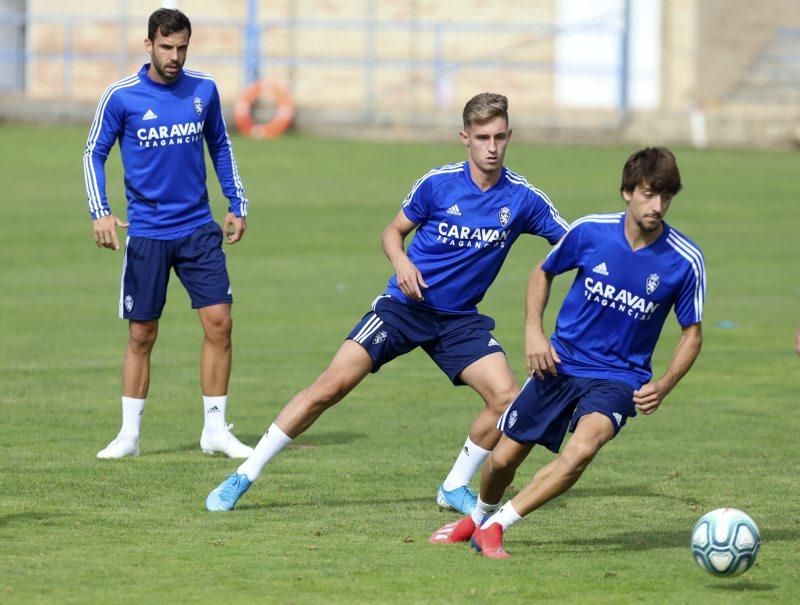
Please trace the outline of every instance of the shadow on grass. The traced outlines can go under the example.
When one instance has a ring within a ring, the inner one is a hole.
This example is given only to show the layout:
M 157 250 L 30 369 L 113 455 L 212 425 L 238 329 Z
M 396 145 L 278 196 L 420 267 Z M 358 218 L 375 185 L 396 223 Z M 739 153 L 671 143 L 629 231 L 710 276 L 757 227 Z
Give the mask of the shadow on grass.
M 655 498 L 663 498 L 675 500 L 691 505 L 700 503 L 695 499 L 690 497 L 683 497 L 675 495 L 667 495 L 660 491 L 652 489 L 651 484 L 640 484 L 636 485 L 614 485 L 598 487 L 583 487 L 577 486 L 559 497 L 564 500 L 579 497 L 632 497 Z
M 676 530 L 664 531 L 655 529 L 648 531 L 636 531 L 624 532 L 588 538 L 561 540 L 555 535 L 552 540 L 521 540 L 521 544 L 540 547 L 547 545 L 575 546 L 580 548 L 593 547 L 602 550 L 638 551 L 657 550 L 668 548 L 689 547 L 690 532 L 686 530 Z M 762 543 L 777 542 L 795 542 L 800 540 L 800 529 L 772 528 L 761 528 Z
M 340 431 L 333 431 L 318 433 L 314 432 L 300 436 L 292 446 L 299 447 L 306 447 L 349 444 L 367 437 L 364 433 Z
M 367 437 L 364 433 L 337 431 L 331 432 L 315 433 L 298 437 L 296 441 L 290 444 L 286 449 L 306 449 L 324 446 L 349 444 Z M 169 448 L 164 448 L 156 450 L 142 450 L 142 456 L 195 451 L 200 449 L 198 436 L 198 441 Z M 253 446 L 257 444 L 263 435 L 246 434 L 237 436 L 241 442 Z
M 340 498 L 333 494 L 328 498 L 321 498 L 317 493 L 310 505 L 315 506 L 323 506 L 329 509 L 339 507 L 343 508 L 343 515 L 356 508 L 360 507 L 372 509 L 376 506 L 385 505 L 393 510 L 402 505 L 435 506 L 435 490 L 430 496 L 413 498 L 391 496 L 379 499 L 373 498 L 360 500 Z M 300 506 L 309 506 L 308 491 L 299 489 L 294 492 L 296 498 L 283 499 L 279 501 L 246 502 L 241 500 L 236 506 L 236 510 L 258 510 L 291 508 L 296 509 Z M 457 516 L 450 520 L 457 520 Z
M 722 590 L 734 592 L 766 592 L 776 590 L 780 586 L 773 584 L 762 583 L 756 582 L 751 582 L 744 580 L 738 582 L 738 579 L 724 578 L 720 578 L 720 582 L 706 585 L 709 590 Z
M 59 514 L 33 511 L 20 513 L 13 513 L 1 516 L 0 517 L 0 527 L 7 527 L 17 525 L 29 525 L 29 522 L 34 521 L 46 521 L 52 518 L 63 516 Z

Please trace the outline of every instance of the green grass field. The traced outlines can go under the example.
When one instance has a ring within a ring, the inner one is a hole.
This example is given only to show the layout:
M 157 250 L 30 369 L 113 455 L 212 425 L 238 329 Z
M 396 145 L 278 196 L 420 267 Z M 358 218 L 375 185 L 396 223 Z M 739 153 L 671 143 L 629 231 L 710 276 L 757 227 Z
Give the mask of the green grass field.
M 708 278 L 704 349 L 694 368 L 654 416 L 636 418 L 598 457 L 574 489 L 530 516 L 507 534 L 508 561 L 483 560 L 464 546 L 430 546 L 429 533 L 457 516 L 437 510 L 433 498 L 480 406 L 470 389 L 455 389 L 423 353 L 411 353 L 371 377 L 270 464 L 233 514 L 205 513 L 204 497 L 237 463 L 202 455 L 198 443 L 203 418 L 197 379 L 201 326 L 175 278 L 156 347 L 139 458 L 99 462 L 94 456 L 119 430 L 120 363 L 128 329 L 116 316 L 121 253 L 97 249 L 92 242 L 80 164 L 86 129 L 0 127 L 0 180 L 3 184 L 0 320 L 0 603 L 790 603 L 800 594 L 800 517 L 798 495 L 800 358 L 792 351 L 800 297 L 797 237 L 797 155 L 788 153 L 677 150 L 685 186 L 667 218 L 705 250 Z M 241 438 L 254 444 L 285 402 L 323 369 L 343 338 L 382 289 L 392 269 L 380 251 L 379 236 L 415 179 L 434 166 L 463 159 L 457 140 L 445 145 L 348 142 L 286 137 L 269 142 L 234 139 L 237 157 L 252 206 L 246 238 L 227 250 L 235 295 L 234 362 L 228 418 Z M 513 143 L 506 162 L 548 193 L 568 221 L 590 212 L 622 210 L 617 191 L 621 166 L 632 148 L 537 147 Z M 758 522 L 764 540 L 756 567 L 737 579 L 715 579 L 695 566 L 687 546 L 692 525 L 704 512 L 724 505 L 744 509 Z M 528 237 L 517 244 L 481 309 L 497 320 L 496 334 L 519 377 L 523 376 L 523 298 L 528 272 L 548 250 L 545 241 Z M 656 372 L 663 370 L 679 333 L 671 319 L 655 357 Z M 119 214 L 124 206 L 117 152 L 109 166 L 111 203 Z M 535 449 L 516 479 L 520 486 L 552 455 Z M 569 279 L 562 278 L 553 292 L 550 325 Z M 209 182 L 218 218 L 225 208 L 213 175 Z

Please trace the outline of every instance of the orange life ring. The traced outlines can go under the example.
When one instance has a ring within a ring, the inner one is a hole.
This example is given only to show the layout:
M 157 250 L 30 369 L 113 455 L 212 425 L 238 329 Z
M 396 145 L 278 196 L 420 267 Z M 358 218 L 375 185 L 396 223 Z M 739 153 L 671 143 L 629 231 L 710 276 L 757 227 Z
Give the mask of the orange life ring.
M 241 94 L 237 100 L 234 109 L 234 122 L 239 132 L 246 136 L 260 139 L 277 137 L 285 131 L 291 124 L 294 114 L 294 102 L 288 90 L 281 85 L 267 80 L 259 80 L 248 86 Z M 276 112 L 270 121 L 263 123 L 254 123 L 252 115 L 252 107 L 261 96 L 271 98 L 277 105 Z

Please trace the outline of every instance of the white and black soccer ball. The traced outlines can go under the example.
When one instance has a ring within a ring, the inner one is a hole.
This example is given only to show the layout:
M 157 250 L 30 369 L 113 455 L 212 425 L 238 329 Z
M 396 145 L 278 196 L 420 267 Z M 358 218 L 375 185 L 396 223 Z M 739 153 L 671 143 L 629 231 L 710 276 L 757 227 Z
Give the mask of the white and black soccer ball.
M 691 547 L 694 558 L 698 565 L 706 571 L 717 576 L 736 576 L 745 572 L 754 564 L 760 545 L 760 533 L 753 519 L 743 512 L 732 508 L 720 508 L 711 511 L 702 516 L 695 525 L 691 537 Z

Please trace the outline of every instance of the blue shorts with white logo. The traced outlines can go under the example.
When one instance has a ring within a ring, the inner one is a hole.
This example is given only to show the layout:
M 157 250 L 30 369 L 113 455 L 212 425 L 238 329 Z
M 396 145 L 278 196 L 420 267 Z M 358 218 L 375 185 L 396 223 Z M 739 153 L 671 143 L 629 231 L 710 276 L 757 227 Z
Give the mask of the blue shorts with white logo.
M 495 324 L 491 318 L 477 313 L 451 313 L 439 312 L 420 305 L 405 304 L 389 296 L 381 296 L 373 303 L 373 311 L 367 313 L 347 337 L 361 345 L 369 354 L 373 361 L 372 373 L 377 372 L 382 365 L 418 347 L 422 348 L 455 385 L 464 385 L 458 375 L 467 367 L 484 356 L 504 350 L 491 334 Z
M 213 305 L 232 302 L 230 283 L 222 243 L 223 234 L 220 226 L 212 221 L 200 227 L 185 237 L 173 240 L 163 240 L 139 237 L 127 237 L 123 269 L 119 307 L 119 314 L 122 319 L 146 321 L 160 318 L 165 304 L 170 271 L 172 267 L 190 296 L 192 308 L 200 308 Z
M 626 423 L 627 418 L 636 416 L 633 395 L 634 388 L 630 384 L 620 381 L 594 378 L 574 377 L 560 373 L 554 377 L 546 373 L 544 380 L 529 378 L 518 395 L 498 421 L 497 428 L 514 441 L 540 444 L 557 454 L 567 431 L 574 432 L 579 419 L 586 414 L 597 412 L 606 416 L 612 421 L 615 436 Z

